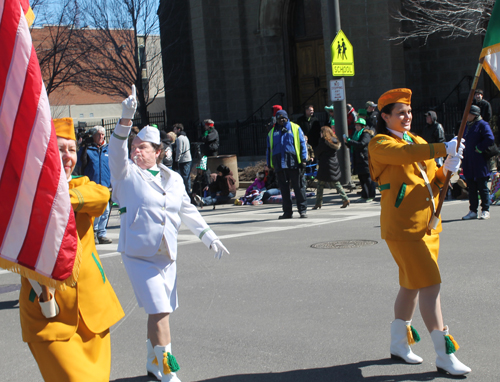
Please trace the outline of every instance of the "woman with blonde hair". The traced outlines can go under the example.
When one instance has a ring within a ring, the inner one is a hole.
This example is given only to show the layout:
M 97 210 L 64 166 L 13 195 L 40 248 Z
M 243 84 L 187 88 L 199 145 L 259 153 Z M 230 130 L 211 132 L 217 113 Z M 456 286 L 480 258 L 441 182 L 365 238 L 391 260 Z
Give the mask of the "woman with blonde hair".
M 338 192 L 341 196 L 343 202 L 341 208 L 345 208 L 350 204 L 348 197 L 343 188 L 340 182 L 341 173 L 340 166 L 337 156 L 337 152 L 341 145 L 341 144 L 337 137 L 329 126 L 323 126 L 320 131 L 320 139 L 315 151 L 318 167 L 317 179 L 318 183 L 316 201 L 315 206 L 311 209 L 315 210 L 322 207 L 323 191 L 325 184 L 329 183 L 333 183 Z

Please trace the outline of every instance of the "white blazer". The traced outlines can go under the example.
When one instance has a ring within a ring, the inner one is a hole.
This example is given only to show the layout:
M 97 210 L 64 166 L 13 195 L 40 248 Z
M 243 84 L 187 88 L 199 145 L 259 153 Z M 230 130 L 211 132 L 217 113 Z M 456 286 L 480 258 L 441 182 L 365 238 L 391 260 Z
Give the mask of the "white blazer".
M 171 259 L 176 261 L 177 255 L 177 243 L 178 231 L 182 221 L 208 248 L 217 237 L 204 220 L 186 193 L 182 177 L 162 164 L 159 165 L 161 177 L 155 177 L 147 171 L 140 168 L 128 158 L 128 137 L 131 127 L 117 124 L 109 142 L 109 164 L 113 189 L 112 200 L 119 204 L 121 215 L 121 224 L 118 251 L 131 256 L 149 257 L 155 255 L 159 248 L 163 237 L 167 246 Z

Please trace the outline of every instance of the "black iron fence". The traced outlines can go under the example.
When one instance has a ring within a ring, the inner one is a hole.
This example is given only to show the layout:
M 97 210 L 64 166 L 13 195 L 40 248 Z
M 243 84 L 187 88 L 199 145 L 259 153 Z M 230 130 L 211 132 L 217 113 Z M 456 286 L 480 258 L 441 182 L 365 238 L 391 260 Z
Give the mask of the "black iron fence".
M 284 93 L 277 93 L 274 94 L 256 110 L 244 121 L 216 121 L 215 126 L 219 134 L 219 155 L 233 154 L 239 156 L 246 156 L 265 155 L 267 142 L 267 134 L 271 126 L 272 116 L 272 106 L 276 104 L 283 105 Z M 188 135 L 192 143 L 199 138 L 202 129 L 198 121 L 185 128 Z
M 109 119 L 98 119 L 91 121 L 87 121 L 83 122 L 77 121 L 77 127 L 87 130 L 97 125 L 103 126 L 106 131 L 106 139 L 108 140 L 120 118 L 113 118 Z M 164 129 L 166 125 L 166 118 L 165 111 L 157 113 L 148 113 L 149 125 L 156 124 L 160 130 Z M 133 126 L 143 127 L 141 117 L 136 114 L 133 120 Z
M 238 156 L 260 156 L 265 155 L 267 146 L 267 136 L 269 131 L 272 126 L 271 114 L 268 118 L 263 118 L 255 115 L 245 121 L 225 122 L 220 122 L 216 123 L 216 128 L 219 133 L 220 143 L 219 154 L 234 154 Z M 321 112 L 315 114 L 321 123 L 324 123 L 327 113 Z M 296 119 L 297 115 L 290 116 L 292 121 Z
M 433 106 L 429 107 L 425 106 L 421 106 L 413 109 L 412 131 L 418 134 L 426 124 L 425 113 L 431 110 L 436 111 L 438 123 L 441 123 L 445 131 L 446 138 L 450 139 L 457 134 L 461 123 L 465 106 L 465 102 L 462 104 L 442 104 L 437 107 Z M 493 115 L 489 123 L 495 135 L 498 131 L 498 115 Z

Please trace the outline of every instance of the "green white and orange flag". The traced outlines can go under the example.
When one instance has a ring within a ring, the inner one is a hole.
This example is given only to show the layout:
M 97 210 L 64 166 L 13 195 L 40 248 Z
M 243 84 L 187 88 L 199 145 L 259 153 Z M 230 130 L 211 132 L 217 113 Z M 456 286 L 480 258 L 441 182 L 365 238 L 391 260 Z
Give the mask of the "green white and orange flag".
M 484 41 L 483 48 L 480 55 L 480 60 L 484 58 L 483 67 L 489 75 L 498 88 L 500 89 L 500 1 L 496 1 L 489 22 L 486 35 Z

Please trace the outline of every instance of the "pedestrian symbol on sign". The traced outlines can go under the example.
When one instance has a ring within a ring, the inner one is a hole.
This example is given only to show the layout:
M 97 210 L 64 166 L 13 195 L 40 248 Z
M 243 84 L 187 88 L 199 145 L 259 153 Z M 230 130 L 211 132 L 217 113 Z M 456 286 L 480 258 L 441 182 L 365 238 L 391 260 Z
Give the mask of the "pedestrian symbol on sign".
M 343 38 L 342 39 L 342 45 L 339 40 L 338 43 L 338 49 L 337 47 L 338 53 L 337 58 L 341 58 L 339 59 L 344 60 L 348 59 L 346 54 L 347 48 Z
M 340 30 L 332 43 L 331 48 L 332 66 L 332 70 L 333 76 L 354 76 L 354 67 L 353 48 L 351 44 L 345 35 L 342 30 Z

